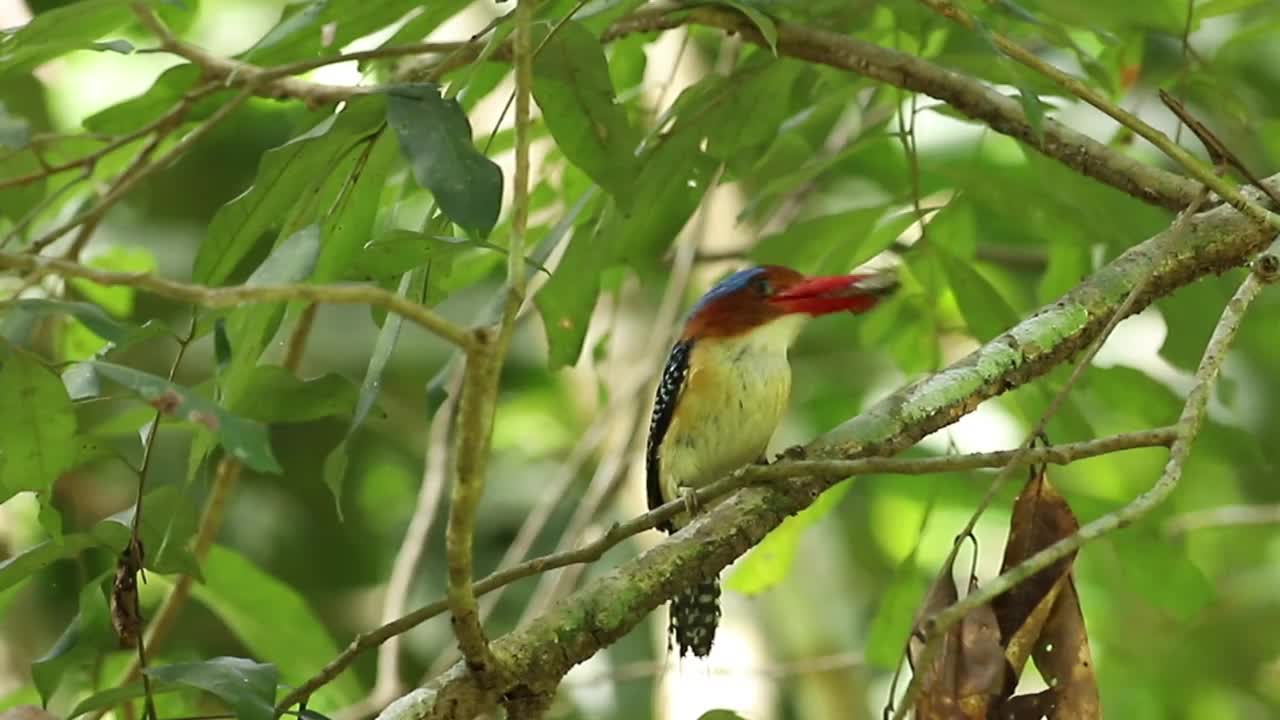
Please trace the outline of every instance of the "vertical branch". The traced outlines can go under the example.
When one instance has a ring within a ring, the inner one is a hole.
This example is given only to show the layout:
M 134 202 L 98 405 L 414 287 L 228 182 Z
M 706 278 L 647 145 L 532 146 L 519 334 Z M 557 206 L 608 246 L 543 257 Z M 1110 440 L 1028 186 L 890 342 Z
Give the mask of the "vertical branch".
M 477 329 L 474 346 L 468 352 L 459 405 L 455 450 L 457 474 L 452 491 L 449 520 L 446 532 L 447 593 L 455 636 L 468 668 L 485 683 L 499 670 L 481 624 L 476 597 L 472 584 L 475 512 L 483 492 L 484 477 L 489 453 L 501 372 L 527 286 L 524 264 L 524 251 L 528 220 L 530 90 L 533 52 L 531 34 L 533 6 L 531 0 L 520 0 L 516 10 L 513 53 L 515 69 L 515 167 L 513 183 L 512 229 L 508 249 L 507 294 L 500 323 L 497 329 Z

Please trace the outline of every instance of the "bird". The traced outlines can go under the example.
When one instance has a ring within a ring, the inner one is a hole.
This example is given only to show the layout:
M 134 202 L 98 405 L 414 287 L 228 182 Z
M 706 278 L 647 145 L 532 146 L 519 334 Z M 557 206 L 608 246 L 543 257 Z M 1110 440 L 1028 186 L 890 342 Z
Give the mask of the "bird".
M 689 523 L 697 510 L 690 493 L 752 462 L 761 461 L 773 433 L 785 413 L 792 379 L 787 350 L 812 317 L 843 311 L 862 313 L 870 310 L 898 286 L 892 271 L 811 277 L 781 265 L 761 265 L 733 272 L 708 290 L 689 311 L 678 339 L 672 346 L 656 389 L 647 440 L 645 465 L 648 506 L 651 510 L 679 498 L 686 498 L 687 509 L 656 528 L 671 534 Z M 709 655 L 720 616 L 718 576 L 705 578 L 670 598 L 668 648 L 673 638 L 682 658 L 690 651 L 696 658 Z

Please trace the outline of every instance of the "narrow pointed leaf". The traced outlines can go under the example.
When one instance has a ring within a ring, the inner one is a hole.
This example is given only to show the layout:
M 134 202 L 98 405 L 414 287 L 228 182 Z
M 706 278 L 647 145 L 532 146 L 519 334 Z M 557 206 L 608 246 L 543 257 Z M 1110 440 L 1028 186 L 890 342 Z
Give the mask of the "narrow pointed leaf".
M 231 454 L 259 472 L 278 473 L 282 470 L 272 452 L 266 428 L 256 422 L 232 414 L 220 406 L 188 389 L 169 382 L 160 377 L 126 367 L 93 360 L 92 365 L 100 375 L 127 388 L 167 415 L 195 423 L 206 428 L 216 436 L 220 444 Z
M 244 658 L 218 657 L 207 661 L 175 664 L 149 668 L 145 671 L 148 676 L 164 682 L 188 686 L 209 692 L 225 702 L 239 720 L 270 720 L 274 717 L 273 705 L 277 681 L 277 672 L 274 665 L 257 663 Z

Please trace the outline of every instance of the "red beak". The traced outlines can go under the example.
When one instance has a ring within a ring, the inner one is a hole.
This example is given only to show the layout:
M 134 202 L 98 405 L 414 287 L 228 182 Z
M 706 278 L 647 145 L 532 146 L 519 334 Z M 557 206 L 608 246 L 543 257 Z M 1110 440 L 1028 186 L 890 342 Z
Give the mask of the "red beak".
M 890 271 L 872 274 L 856 274 L 837 276 L 824 276 L 807 278 L 785 290 L 774 295 L 770 301 L 787 313 L 804 313 L 814 316 L 849 310 L 854 313 L 860 313 L 871 309 L 884 297 L 892 293 L 898 285 L 895 275 Z

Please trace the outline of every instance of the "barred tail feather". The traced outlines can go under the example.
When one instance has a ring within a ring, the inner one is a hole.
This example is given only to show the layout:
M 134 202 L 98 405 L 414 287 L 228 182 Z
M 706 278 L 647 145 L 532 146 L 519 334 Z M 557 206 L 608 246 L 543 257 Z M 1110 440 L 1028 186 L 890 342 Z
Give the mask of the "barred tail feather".
M 710 653 L 721 612 L 719 602 L 721 591 L 718 577 L 684 589 L 671 599 L 669 632 L 674 638 L 681 658 L 690 650 L 697 657 L 705 657 Z

